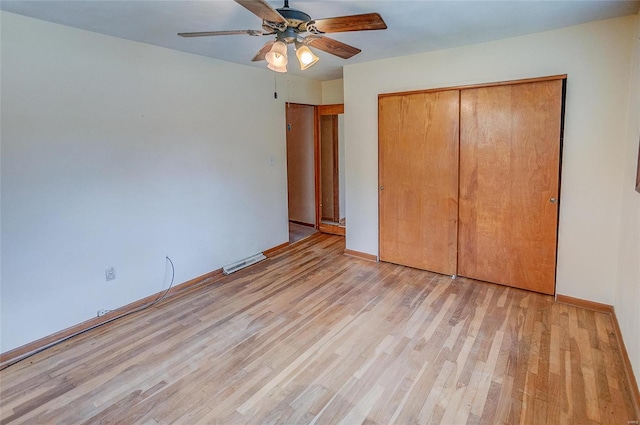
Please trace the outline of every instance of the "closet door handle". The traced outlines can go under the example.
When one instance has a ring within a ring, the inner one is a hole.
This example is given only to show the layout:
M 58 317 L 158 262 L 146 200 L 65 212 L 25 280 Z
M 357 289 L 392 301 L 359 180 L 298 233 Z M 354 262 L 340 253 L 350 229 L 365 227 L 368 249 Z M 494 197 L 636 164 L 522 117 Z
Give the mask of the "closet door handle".
M 550 199 L 550 203 L 555 204 L 558 202 L 557 198 L 553 197 Z
M 380 191 L 384 190 L 384 186 L 382 185 L 380 185 L 379 188 L 379 190 L 382 190 Z

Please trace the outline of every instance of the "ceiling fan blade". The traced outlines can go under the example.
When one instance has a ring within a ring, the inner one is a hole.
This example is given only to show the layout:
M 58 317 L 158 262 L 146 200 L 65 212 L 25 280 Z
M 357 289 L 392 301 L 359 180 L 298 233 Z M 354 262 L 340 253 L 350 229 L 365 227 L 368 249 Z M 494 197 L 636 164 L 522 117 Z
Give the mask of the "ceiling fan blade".
M 274 41 L 270 41 L 266 43 L 258 53 L 253 57 L 252 61 L 260 61 L 265 60 L 265 56 L 267 52 L 268 53 L 275 42 L 275 39 Z
M 220 31 L 198 32 L 178 33 L 179 36 L 186 37 L 196 37 L 209 36 L 232 35 L 247 34 L 253 36 L 258 36 L 267 35 L 270 33 L 264 33 L 258 30 L 230 30 L 226 31 Z
M 379 13 L 369 13 L 367 14 L 363 14 L 321 19 L 310 22 L 307 26 L 311 26 L 318 30 L 321 33 L 350 32 L 348 31 L 378 30 L 387 29 L 386 24 Z
M 234 0 L 239 4 L 262 19 L 268 21 L 279 23 L 287 23 L 286 19 L 277 11 L 267 3 L 263 0 Z
M 338 41 L 334 39 L 327 37 L 316 35 L 310 35 L 305 38 L 305 44 L 334 55 L 344 59 L 348 59 L 362 51 L 357 48 Z

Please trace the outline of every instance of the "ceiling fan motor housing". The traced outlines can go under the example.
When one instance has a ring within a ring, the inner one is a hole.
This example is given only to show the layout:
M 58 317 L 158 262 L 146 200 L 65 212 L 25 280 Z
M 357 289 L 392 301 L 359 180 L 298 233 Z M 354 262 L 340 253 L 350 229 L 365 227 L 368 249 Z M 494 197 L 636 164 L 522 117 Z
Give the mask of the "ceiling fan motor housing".
M 275 9 L 288 21 L 289 21 L 289 25 L 296 27 L 303 23 L 309 22 L 311 20 L 311 16 L 299 10 L 294 9 L 286 7 L 286 8 Z
M 290 43 L 295 41 L 298 33 L 307 31 L 307 23 L 311 21 L 311 16 L 299 10 L 293 9 L 286 6 L 276 10 L 281 16 L 287 20 L 286 26 L 283 29 L 282 24 L 265 20 L 262 27 L 272 32 L 276 28 L 278 31 L 278 39 Z
M 276 37 L 278 41 L 281 41 L 287 43 L 285 44 L 290 44 L 295 42 L 298 38 L 298 31 L 292 28 L 287 28 L 286 30 L 278 32 Z

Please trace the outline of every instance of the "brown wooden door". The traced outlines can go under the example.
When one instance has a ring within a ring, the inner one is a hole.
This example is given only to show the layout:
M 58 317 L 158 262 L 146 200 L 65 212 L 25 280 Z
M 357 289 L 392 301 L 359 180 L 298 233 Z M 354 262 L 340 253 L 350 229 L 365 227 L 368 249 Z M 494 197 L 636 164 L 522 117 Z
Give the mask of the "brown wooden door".
M 458 274 L 480 280 L 498 283 L 548 294 L 554 294 L 559 189 L 560 143 L 562 96 L 562 80 L 548 81 L 461 90 L 460 137 L 460 185 Z
M 459 102 L 459 90 L 387 96 L 379 97 L 379 251 L 381 260 L 446 274 L 456 274 L 457 229 Z
M 286 120 L 287 130 L 286 134 L 287 154 L 288 211 L 290 221 L 313 225 L 316 223 L 315 179 L 314 162 L 315 106 L 288 103 L 286 107 Z

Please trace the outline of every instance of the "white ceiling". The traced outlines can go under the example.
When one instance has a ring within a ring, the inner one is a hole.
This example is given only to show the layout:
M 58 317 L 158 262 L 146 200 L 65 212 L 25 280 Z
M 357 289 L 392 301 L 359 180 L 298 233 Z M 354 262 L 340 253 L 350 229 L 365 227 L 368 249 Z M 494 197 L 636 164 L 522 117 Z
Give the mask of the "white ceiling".
M 300 71 L 296 60 L 291 61 L 288 72 L 320 80 L 342 78 L 342 65 L 449 48 L 539 32 L 572 25 L 637 13 L 640 8 L 640 1 L 598 1 L 586 0 L 558 1 L 439 1 L 404 0 L 392 1 L 337 0 L 332 1 L 290 0 L 290 7 L 302 10 L 316 19 L 379 11 L 388 26 L 386 30 L 330 34 L 333 38 L 363 50 L 348 61 L 314 49 L 321 61 L 308 70 Z M 270 37 L 254 37 L 243 35 L 191 38 L 178 37 L 176 33 L 237 29 L 261 29 L 261 20 L 243 7 L 231 0 L 187 1 L 146 0 L 123 1 L 22 1 L 1 0 L 0 6 L 2 10 L 95 32 L 252 66 L 265 67 L 266 62 L 251 62 L 252 57 Z M 267 0 L 275 8 L 282 7 L 282 0 Z

